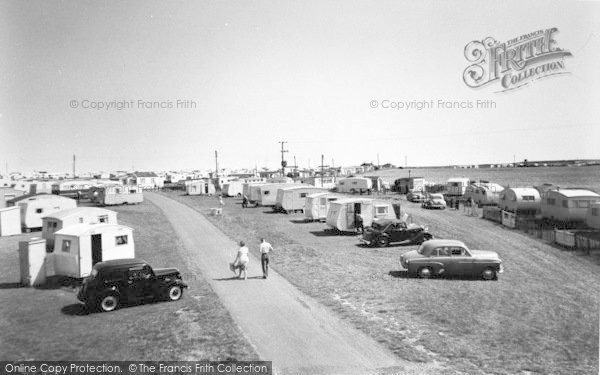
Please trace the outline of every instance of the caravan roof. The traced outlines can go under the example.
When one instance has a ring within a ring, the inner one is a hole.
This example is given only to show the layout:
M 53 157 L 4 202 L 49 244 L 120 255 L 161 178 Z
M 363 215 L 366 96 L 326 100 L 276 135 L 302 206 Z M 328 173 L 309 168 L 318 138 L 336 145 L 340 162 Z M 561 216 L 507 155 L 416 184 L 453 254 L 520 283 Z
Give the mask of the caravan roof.
M 332 202 L 332 203 L 341 204 L 353 203 L 360 202 L 372 202 L 373 200 L 374 199 L 366 198 L 346 198 L 342 199 L 338 199 L 338 200 Z
M 96 214 L 109 213 L 116 212 L 107 209 L 94 207 L 79 207 L 75 208 L 69 209 L 59 211 L 45 216 L 45 218 L 53 218 L 63 220 L 69 217 L 81 215 L 85 213 L 92 214 Z
M 54 234 L 58 235 L 81 236 L 89 234 L 94 234 L 91 232 L 95 232 L 102 229 L 113 228 L 120 230 L 132 230 L 132 228 L 123 225 L 117 224 L 90 223 L 84 223 L 82 224 L 77 224 L 66 227 L 61 229 Z
M 577 197 L 600 197 L 600 195 L 592 191 L 583 189 L 562 189 L 558 190 L 555 190 L 555 192 L 564 196 L 568 198 Z

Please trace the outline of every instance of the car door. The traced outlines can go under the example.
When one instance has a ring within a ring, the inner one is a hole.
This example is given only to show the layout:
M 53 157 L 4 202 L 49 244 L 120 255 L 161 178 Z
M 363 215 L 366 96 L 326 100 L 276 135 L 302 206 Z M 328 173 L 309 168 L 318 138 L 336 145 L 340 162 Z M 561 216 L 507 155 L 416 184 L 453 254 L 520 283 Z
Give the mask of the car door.
M 404 223 L 394 223 L 393 225 L 392 223 L 393 229 L 393 234 L 394 242 L 402 242 L 406 240 L 407 238 L 408 232 L 406 229 L 406 224 Z
M 440 267 L 444 270 L 442 275 L 446 275 L 451 267 L 452 261 L 448 247 L 438 247 L 440 248 L 433 249 L 431 253 L 432 262 L 437 263 L 441 265 Z
M 145 265 L 129 269 L 128 274 L 128 295 L 130 300 L 137 300 L 145 298 L 152 294 L 153 273 L 149 266 Z
M 449 265 L 449 274 L 457 276 L 471 276 L 473 272 L 473 258 L 469 252 L 465 248 L 458 246 L 449 247 L 451 255 L 451 261 Z

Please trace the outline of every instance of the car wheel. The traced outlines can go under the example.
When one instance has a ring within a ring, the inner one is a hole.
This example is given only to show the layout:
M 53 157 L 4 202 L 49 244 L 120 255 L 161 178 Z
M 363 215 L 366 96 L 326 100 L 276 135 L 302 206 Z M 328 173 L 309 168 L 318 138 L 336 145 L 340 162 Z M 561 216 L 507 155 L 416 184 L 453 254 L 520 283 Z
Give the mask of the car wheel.
M 377 245 L 380 247 L 385 247 L 389 246 L 390 242 L 390 241 L 389 237 L 379 237 L 377 241 Z
M 497 275 L 496 270 L 490 267 L 486 268 L 485 268 L 482 273 L 482 278 L 485 280 L 495 280 L 497 279 Z
M 100 298 L 100 304 L 99 304 L 101 311 L 105 312 L 109 312 L 114 310 L 118 307 L 119 301 L 119 300 L 118 296 L 112 293 L 108 294 L 107 294 Z
M 431 268 L 429 267 L 423 267 L 418 270 L 418 276 L 419 278 L 428 279 L 432 277 L 433 276 L 433 272 Z
M 182 298 L 183 291 L 181 287 L 176 285 L 170 286 L 167 292 L 167 297 L 169 301 L 177 301 Z

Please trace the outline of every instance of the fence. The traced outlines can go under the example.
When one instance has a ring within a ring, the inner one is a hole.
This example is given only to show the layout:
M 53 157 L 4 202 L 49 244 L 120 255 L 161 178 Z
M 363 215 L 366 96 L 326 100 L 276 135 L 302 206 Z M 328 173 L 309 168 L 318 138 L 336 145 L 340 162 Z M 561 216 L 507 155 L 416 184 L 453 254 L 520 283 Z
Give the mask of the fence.
M 600 231 L 587 229 L 582 229 L 581 225 L 571 226 L 564 222 L 552 221 L 531 217 L 525 217 L 517 215 L 514 220 L 515 228 L 550 243 L 554 243 L 564 248 L 581 250 L 586 251 L 588 255 L 593 250 L 600 250 Z M 498 209 L 497 210 L 491 207 L 484 207 L 483 214 L 483 218 L 498 222 L 498 217 L 502 222 L 504 212 Z
M 489 220 L 500 223 L 502 223 L 502 210 L 496 207 L 489 207 L 485 206 L 487 207 L 483 207 L 483 218 Z

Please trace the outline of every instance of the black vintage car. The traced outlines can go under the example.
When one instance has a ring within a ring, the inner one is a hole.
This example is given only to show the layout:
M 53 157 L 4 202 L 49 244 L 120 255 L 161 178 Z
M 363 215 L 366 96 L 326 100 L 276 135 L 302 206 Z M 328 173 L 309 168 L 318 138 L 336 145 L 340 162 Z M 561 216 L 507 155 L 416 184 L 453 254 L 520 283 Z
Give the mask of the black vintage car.
M 383 220 L 378 220 L 374 221 L 371 227 L 365 228 L 363 235 L 358 241 L 369 246 L 388 246 L 393 243 L 413 243 L 420 244 L 432 238 L 433 237 L 424 226 L 411 223 L 407 224 L 403 221 L 396 219 L 387 219 Z
M 182 280 L 180 273 L 176 268 L 170 268 L 154 269 L 143 260 L 139 259 L 119 259 L 96 263 L 93 268 L 90 276 L 85 279 L 78 293 L 77 298 L 84 303 L 90 311 L 98 310 L 107 312 L 115 310 L 121 303 L 139 302 L 149 299 L 163 299 L 169 301 L 177 301 L 182 297 L 183 289 L 188 287 Z

